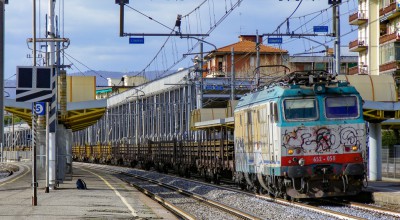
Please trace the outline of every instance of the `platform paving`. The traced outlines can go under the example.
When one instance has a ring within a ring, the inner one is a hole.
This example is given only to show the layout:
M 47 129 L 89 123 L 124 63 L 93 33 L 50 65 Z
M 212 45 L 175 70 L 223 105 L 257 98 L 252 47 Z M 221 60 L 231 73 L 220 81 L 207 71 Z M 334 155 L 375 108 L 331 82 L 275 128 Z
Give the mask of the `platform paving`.
M 400 180 L 393 179 L 387 180 L 384 179 L 383 181 L 376 181 L 368 182 L 368 187 L 364 190 L 371 193 L 372 200 L 376 203 L 385 205 L 386 204 L 393 205 L 397 205 L 399 208 L 399 212 L 400 210 Z
M 65 181 L 57 188 L 45 194 L 44 185 L 44 181 L 39 181 L 37 200 L 37 206 L 32 206 L 32 191 L 31 184 L 32 178 L 29 163 L 18 162 L 21 169 L 9 177 L 0 179 L 0 219 L 107 219 L 177 219 L 175 216 L 159 204 L 111 174 L 74 165 L 72 181 Z M 88 190 L 78 190 L 76 187 L 76 181 L 79 177 L 86 182 Z

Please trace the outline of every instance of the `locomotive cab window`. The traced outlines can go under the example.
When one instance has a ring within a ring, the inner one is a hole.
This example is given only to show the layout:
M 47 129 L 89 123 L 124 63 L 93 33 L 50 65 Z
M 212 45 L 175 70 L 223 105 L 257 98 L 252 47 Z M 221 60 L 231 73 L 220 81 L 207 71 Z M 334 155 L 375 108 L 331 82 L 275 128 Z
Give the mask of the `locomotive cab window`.
M 287 99 L 285 100 L 284 101 L 284 112 L 286 120 L 306 120 L 315 119 L 318 117 L 317 112 L 317 107 L 316 100 L 314 99 Z
M 353 96 L 349 96 L 345 97 L 328 97 L 325 99 L 325 103 L 326 117 L 329 118 L 354 118 L 359 116 L 359 110 L 357 102 L 357 97 Z

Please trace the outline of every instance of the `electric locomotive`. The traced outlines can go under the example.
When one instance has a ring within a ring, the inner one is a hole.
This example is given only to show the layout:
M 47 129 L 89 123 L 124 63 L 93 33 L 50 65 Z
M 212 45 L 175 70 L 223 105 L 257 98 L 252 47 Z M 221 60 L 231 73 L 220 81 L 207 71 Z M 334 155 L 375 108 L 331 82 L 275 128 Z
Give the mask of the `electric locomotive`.
M 235 180 L 244 188 L 268 192 L 273 195 L 286 198 L 316 198 L 334 196 L 356 195 L 361 191 L 365 177 L 366 137 L 366 128 L 362 113 L 362 98 L 355 88 L 345 81 L 335 81 L 333 76 L 324 71 L 306 71 L 304 72 L 294 72 L 286 76 L 281 80 L 277 80 L 241 98 L 234 111 L 235 127 Z

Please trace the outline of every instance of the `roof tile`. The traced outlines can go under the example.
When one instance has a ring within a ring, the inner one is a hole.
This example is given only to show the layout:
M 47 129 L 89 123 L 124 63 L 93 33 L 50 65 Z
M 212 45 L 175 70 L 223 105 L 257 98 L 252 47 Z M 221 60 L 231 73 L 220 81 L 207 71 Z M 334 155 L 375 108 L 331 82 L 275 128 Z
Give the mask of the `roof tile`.
M 234 48 L 234 52 L 256 52 L 256 47 L 255 49 L 256 43 L 252 41 L 245 40 L 223 47 L 219 48 L 216 52 L 229 52 L 230 54 L 232 46 Z M 260 44 L 260 53 L 286 53 L 289 51 L 285 50 L 282 50 L 278 48 L 273 47 Z

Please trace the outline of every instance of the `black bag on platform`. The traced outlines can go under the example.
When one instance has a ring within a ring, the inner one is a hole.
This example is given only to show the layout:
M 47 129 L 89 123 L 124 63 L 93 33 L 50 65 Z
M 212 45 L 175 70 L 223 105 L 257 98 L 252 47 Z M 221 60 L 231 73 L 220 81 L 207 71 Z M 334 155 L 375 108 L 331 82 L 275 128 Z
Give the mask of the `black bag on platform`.
M 82 179 L 78 179 L 76 183 L 77 189 L 87 189 L 86 184 Z

